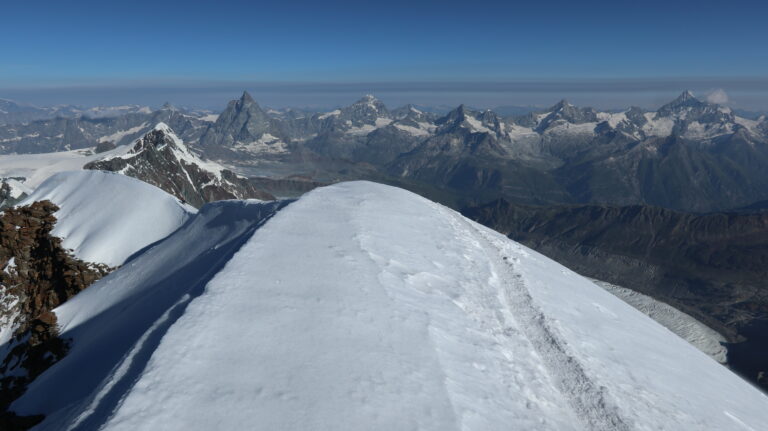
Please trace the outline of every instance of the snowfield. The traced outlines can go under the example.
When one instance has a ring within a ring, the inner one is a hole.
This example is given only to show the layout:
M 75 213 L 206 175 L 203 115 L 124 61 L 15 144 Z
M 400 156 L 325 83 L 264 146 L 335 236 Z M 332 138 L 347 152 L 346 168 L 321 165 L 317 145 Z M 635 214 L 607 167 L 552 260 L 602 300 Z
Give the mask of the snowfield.
M 94 154 L 92 149 L 84 149 L 60 152 L 33 154 L 22 154 L 0 155 L 0 178 L 17 177 L 23 177 L 22 185 L 28 189 L 34 189 L 44 182 L 49 177 L 59 172 L 79 170 L 89 162 L 106 158 L 124 155 L 131 149 L 133 145 L 125 145 L 103 153 Z
M 727 362 L 727 349 L 724 344 L 728 341 L 723 336 L 691 316 L 665 303 L 630 289 L 602 281 L 592 279 L 593 282 L 650 317 L 674 333 L 687 341 L 717 361 L 724 364 Z
M 440 205 L 403 190 L 366 182 L 352 182 L 316 189 L 294 202 L 225 201 L 206 205 L 177 230 L 56 310 L 63 336 L 73 339 L 70 354 L 39 377 L 11 408 L 20 414 L 47 414 L 36 430 L 343 430 L 760 430 L 768 421 L 768 397 L 671 332 L 600 287 L 551 260 Z M 98 183 L 89 188 L 92 199 L 101 199 Z M 70 187 L 63 177 L 58 187 Z
M 184 223 L 196 210 L 158 188 L 133 178 L 114 173 L 99 171 L 73 171 L 57 173 L 50 177 L 19 205 L 26 205 L 36 201 L 49 200 L 61 208 L 55 214 L 58 220 L 51 234 L 61 238 L 63 247 L 74 251 L 74 255 L 87 262 L 102 263 L 112 266 L 120 265 L 133 254 L 148 245 L 166 237 Z

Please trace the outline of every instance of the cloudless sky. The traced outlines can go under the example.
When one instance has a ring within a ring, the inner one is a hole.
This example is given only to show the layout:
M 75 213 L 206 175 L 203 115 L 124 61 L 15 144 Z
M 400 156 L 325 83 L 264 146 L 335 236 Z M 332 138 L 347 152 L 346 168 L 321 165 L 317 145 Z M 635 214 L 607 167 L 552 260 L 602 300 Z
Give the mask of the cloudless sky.
M 167 93 L 170 88 L 185 88 L 187 97 L 197 91 L 201 98 L 216 88 L 226 93 L 249 83 L 369 83 L 374 90 L 381 83 L 589 82 L 598 83 L 607 80 L 632 82 L 705 81 L 701 88 L 733 86 L 751 104 L 764 95 L 768 73 L 768 4 L 758 1 L 535 1 L 285 1 L 9 1 L 0 2 L 0 98 L 6 93 L 34 98 L 66 88 L 90 88 L 82 94 L 99 95 L 94 87 L 115 91 L 128 88 L 142 89 L 124 94 L 152 102 L 152 89 Z M 321 96 L 302 96 L 296 88 L 285 103 L 321 103 Z M 529 91 L 519 102 L 536 103 L 547 91 Z M 658 87 L 655 98 L 683 89 Z

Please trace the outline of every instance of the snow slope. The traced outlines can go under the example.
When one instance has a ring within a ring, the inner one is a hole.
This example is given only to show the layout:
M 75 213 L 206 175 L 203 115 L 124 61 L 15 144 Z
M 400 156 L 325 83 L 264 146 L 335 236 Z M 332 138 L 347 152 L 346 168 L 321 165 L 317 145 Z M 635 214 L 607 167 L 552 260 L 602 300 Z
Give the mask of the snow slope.
M 24 177 L 23 185 L 30 189 L 34 189 L 52 175 L 59 172 L 76 170 L 80 170 L 86 164 L 95 160 L 123 155 L 130 150 L 133 146 L 122 146 L 106 152 L 94 154 L 91 149 L 85 149 L 51 153 L 0 155 L 0 178 L 17 177 Z
M 50 200 L 61 208 L 55 215 L 58 221 L 52 232 L 56 236 L 63 238 L 63 247 L 74 250 L 76 257 L 88 262 L 103 263 L 112 266 L 121 265 L 129 256 L 148 245 L 165 237 L 184 223 L 195 210 L 158 188 L 130 177 L 102 171 L 74 171 L 57 173 L 50 177 L 19 205 L 23 205 L 42 200 Z
M 562 266 L 444 207 L 400 189 L 355 181 L 314 190 L 270 217 L 280 204 L 230 201 L 206 205 L 182 228 L 57 309 L 63 336 L 74 339 L 69 355 L 38 378 L 12 408 L 22 414 L 44 413 L 48 416 L 35 430 L 207 430 L 212 429 L 519 430 L 759 430 L 768 420 L 768 398 L 743 380 L 626 303 Z
M 691 316 L 667 304 L 633 290 L 606 282 L 592 279 L 594 283 L 626 302 L 690 343 L 717 361 L 724 364 L 727 362 L 727 349 L 724 344 L 728 341 L 723 336 Z

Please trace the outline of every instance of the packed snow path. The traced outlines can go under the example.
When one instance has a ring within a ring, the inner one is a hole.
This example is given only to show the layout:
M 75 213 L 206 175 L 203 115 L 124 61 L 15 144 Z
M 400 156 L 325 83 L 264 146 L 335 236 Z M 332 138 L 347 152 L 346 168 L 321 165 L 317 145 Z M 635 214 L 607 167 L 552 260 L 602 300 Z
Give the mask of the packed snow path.
M 595 431 L 620 431 L 633 429 L 621 417 L 606 388 L 595 383 L 587 375 L 578 360 L 568 352 L 567 345 L 550 326 L 547 318 L 541 310 L 534 302 L 519 272 L 515 272 L 515 264 L 520 264 L 520 259 L 504 252 L 509 243 L 497 243 L 482 229 L 470 225 L 466 219 L 453 215 L 457 221 L 465 224 L 476 231 L 488 253 L 488 258 L 497 269 L 502 288 L 500 292 L 509 309 L 511 315 L 533 346 L 546 367 L 554 385 L 558 387 L 565 398 L 573 408 L 575 414 L 583 423 L 587 429 Z
M 589 281 L 545 257 L 428 200 L 396 188 L 355 181 L 317 189 L 284 208 L 256 203 L 221 202 L 204 207 L 181 228 L 57 309 L 63 336 L 74 339 L 70 353 L 37 379 L 12 407 L 19 414 L 46 414 L 46 419 L 34 430 L 129 431 L 139 430 L 192 431 L 216 429 L 485 431 L 636 430 L 759 430 L 768 420 L 768 397 L 651 319 Z

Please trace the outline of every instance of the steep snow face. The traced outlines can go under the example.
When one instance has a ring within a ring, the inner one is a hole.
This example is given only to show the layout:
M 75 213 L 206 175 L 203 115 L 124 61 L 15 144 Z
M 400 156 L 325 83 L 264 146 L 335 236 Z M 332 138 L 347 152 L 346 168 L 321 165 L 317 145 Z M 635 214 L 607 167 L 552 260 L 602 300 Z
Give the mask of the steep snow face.
M 146 246 L 165 237 L 184 223 L 195 210 L 162 190 L 138 180 L 122 175 L 98 171 L 75 171 L 57 173 L 40 185 L 21 205 L 43 200 L 50 200 L 61 208 L 55 215 L 58 220 L 52 233 L 63 239 L 63 248 L 72 249 L 77 257 L 88 262 L 103 263 L 112 266 L 121 265 L 129 256 Z
M 400 189 L 356 181 L 315 190 L 272 216 L 231 217 L 223 206 L 217 220 L 206 218 L 206 207 L 184 227 L 56 310 L 65 337 L 74 338 L 72 352 L 40 377 L 12 407 L 20 414 L 46 413 L 48 417 L 37 429 L 170 430 L 263 429 L 580 430 L 758 429 L 768 421 L 768 397 L 643 314 L 579 275 L 544 257 L 437 204 Z M 258 211 L 269 212 L 265 204 L 253 204 Z
M 148 360 L 170 326 L 177 320 L 191 300 L 201 294 L 206 284 L 223 266 L 261 223 L 285 203 L 277 202 L 264 203 L 257 201 L 219 201 L 204 206 L 179 229 L 55 310 L 62 337 L 72 339 L 73 343 L 66 357 L 34 382 L 14 407 L 20 411 L 45 411 L 49 417 L 36 429 L 49 430 L 98 430 L 145 367 Z

